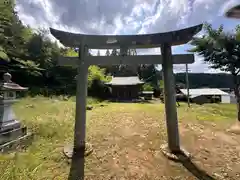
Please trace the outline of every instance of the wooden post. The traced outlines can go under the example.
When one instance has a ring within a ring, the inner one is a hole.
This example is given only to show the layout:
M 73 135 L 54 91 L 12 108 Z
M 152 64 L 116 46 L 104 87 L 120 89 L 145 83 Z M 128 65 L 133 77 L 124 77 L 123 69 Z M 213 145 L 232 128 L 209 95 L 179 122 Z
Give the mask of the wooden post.
M 177 117 L 176 100 L 176 96 L 175 83 L 173 71 L 173 62 L 172 57 L 171 46 L 168 44 L 165 44 L 161 45 L 161 52 L 163 60 L 163 64 L 162 65 L 163 69 L 164 87 L 164 93 L 165 113 L 166 120 L 168 139 L 168 145 L 169 149 L 172 153 L 179 152 L 180 152 L 179 138 L 178 123 Z
M 79 48 L 79 62 L 78 67 L 77 84 L 76 103 L 75 125 L 74 134 L 74 152 L 77 150 L 85 151 L 85 145 L 86 125 L 86 109 L 87 87 L 87 83 L 88 67 L 85 63 L 85 58 L 88 54 L 88 49 L 82 44 Z

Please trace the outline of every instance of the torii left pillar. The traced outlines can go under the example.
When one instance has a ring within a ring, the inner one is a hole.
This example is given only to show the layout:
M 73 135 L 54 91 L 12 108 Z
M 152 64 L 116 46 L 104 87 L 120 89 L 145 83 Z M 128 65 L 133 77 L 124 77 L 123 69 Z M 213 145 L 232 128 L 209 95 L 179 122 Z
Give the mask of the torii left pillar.
M 84 152 L 85 150 L 86 126 L 86 109 L 87 85 L 88 67 L 89 66 L 84 63 L 85 59 L 85 56 L 89 55 L 88 54 L 88 50 L 87 46 L 81 45 L 79 48 L 79 59 L 77 80 L 77 84 L 76 103 L 76 109 L 75 120 L 74 143 L 74 152 L 80 150 Z
M 89 65 L 85 63 L 86 57 L 88 54 L 88 47 L 83 44 L 81 44 L 79 48 L 79 55 L 78 66 L 77 84 L 76 101 L 74 134 L 74 147 L 69 146 L 71 147 L 66 146 L 64 150 L 65 151 L 65 155 L 72 159 L 71 167 L 70 172 L 68 178 L 68 180 L 76 180 L 78 179 L 83 180 L 84 178 L 84 168 L 85 160 L 84 156 L 85 156 L 91 153 L 92 151 L 91 145 L 85 142 L 86 136 L 86 114 L 87 98 L 88 67 Z

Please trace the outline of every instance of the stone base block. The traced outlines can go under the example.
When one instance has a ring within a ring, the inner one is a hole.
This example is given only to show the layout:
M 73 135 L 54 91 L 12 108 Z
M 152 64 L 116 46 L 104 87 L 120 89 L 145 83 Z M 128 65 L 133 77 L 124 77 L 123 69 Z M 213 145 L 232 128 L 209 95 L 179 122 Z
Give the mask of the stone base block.
M 18 138 L 5 143 L 0 145 L 0 151 L 1 153 L 5 153 L 16 150 L 25 148 L 26 147 L 30 144 L 31 144 L 31 143 L 33 139 L 33 134 L 31 133 L 26 133 L 26 134 L 20 137 L 18 137 Z
M 27 129 L 26 127 L 23 127 L 15 129 L 9 131 L 5 131 L 1 133 L 0 134 L 0 145 L 1 145 L 8 142 L 12 141 L 19 138 L 20 137 L 25 136 L 27 133 Z
M 164 156 L 171 160 L 175 161 L 176 162 L 181 162 L 186 161 L 190 159 L 191 159 L 191 157 L 190 153 L 185 150 L 186 149 L 181 148 L 179 152 L 171 152 L 168 147 L 168 144 L 163 144 L 160 148 Z
M 15 120 L 11 120 L 11 121 L 4 122 L 0 124 L 0 133 L 1 133 L 15 129 L 17 129 L 21 127 L 21 123 L 19 121 Z
M 231 126 L 227 131 L 228 132 L 233 133 L 239 135 L 240 133 L 240 122 L 237 122 L 237 123 Z
M 83 153 L 84 154 L 84 158 L 85 157 L 89 155 L 93 152 L 93 148 L 91 144 L 87 143 L 84 145 L 86 146 L 81 148 L 77 151 L 85 151 L 81 153 Z M 64 147 L 63 152 L 65 156 L 69 159 L 71 159 L 73 155 L 73 145 L 68 145 Z

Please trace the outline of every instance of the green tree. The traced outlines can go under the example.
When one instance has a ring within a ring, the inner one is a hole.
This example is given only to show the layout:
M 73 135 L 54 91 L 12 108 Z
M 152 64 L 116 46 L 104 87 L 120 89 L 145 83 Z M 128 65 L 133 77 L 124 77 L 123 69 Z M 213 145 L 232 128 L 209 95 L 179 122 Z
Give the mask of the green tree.
M 101 68 L 100 68 L 97 66 L 93 65 L 89 67 L 88 72 L 88 86 L 90 89 L 94 80 L 98 80 L 103 82 L 107 82 L 109 79 L 109 77 L 107 76 L 105 76 L 105 69 Z
M 159 87 L 160 89 L 164 89 L 164 82 L 165 81 L 161 80 L 159 82 Z
M 153 91 L 153 88 L 151 84 L 147 83 L 146 82 L 143 86 L 143 90 L 146 91 Z
M 237 39 L 240 35 L 240 29 L 237 25 L 235 33 L 232 34 L 223 32 L 223 26 L 221 26 L 217 29 L 213 29 L 210 24 L 206 24 L 204 28 L 206 34 L 201 37 L 197 37 L 192 40 L 191 45 L 194 45 L 195 47 L 188 51 L 193 52 L 197 52 L 199 55 L 204 57 L 204 61 L 208 63 L 210 67 L 215 69 L 219 69 L 226 72 L 231 73 L 233 82 L 235 86 L 234 91 L 237 101 L 238 115 L 238 121 L 240 121 L 240 97 L 239 88 L 240 83 L 239 79 L 240 67 L 240 41 Z
M 34 75 L 39 75 L 39 71 L 41 70 L 37 67 L 39 66 L 29 59 L 26 47 L 25 45 L 27 40 L 31 34 L 31 32 L 29 32 L 29 28 L 27 28 L 22 24 L 17 15 L 17 14 L 14 9 L 15 8 L 15 4 L 14 0 L 1 0 L 0 3 L 0 45 L 1 45 L 0 49 L 0 53 L 1 57 L 0 61 L 6 60 L 10 62 L 6 64 L 5 65 L 5 71 L 20 72 L 25 72 Z
M 141 79 L 142 79 L 146 82 L 150 83 L 154 88 L 155 89 L 159 89 L 159 83 L 158 83 L 161 78 L 161 71 L 157 70 L 155 66 L 156 65 L 152 65 L 144 64 L 143 65 L 139 65 L 138 69 L 138 73 Z
M 8 56 L 6 52 L 3 48 L 4 47 L 0 46 L 0 61 L 3 60 L 9 62 L 10 61 Z

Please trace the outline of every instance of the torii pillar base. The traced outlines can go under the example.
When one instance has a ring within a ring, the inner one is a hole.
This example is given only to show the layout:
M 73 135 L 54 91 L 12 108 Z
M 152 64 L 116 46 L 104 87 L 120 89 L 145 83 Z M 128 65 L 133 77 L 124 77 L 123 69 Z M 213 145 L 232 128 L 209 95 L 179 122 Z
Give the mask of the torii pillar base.
M 191 159 L 191 154 L 183 148 L 180 148 L 180 150 L 176 152 L 174 152 L 170 151 L 169 146 L 168 148 L 168 144 L 163 144 L 160 148 L 162 153 L 164 153 L 162 154 L 170 160 L 177 162 L 181 162 L 186 161 Z
M 82 145 L 82 147 L 78 149 L 74 149 L 72 144 L 66 145 L 63 150 L 64 155 L 69 159 L 73 159 L 72 158 L 74 154 L 74 153 L 79 152 L 81 153 L 77 153 L 81 156 L 78 158 L 83 158 L 90 155 L 93 151 L 93 148 L 91 144 L 89 143 L 85 143 L 85 145 Z
M 240 122 L 238 122 L 233 125 L 228 129 L 227 128 L 227 132 L 233 133 L 238 135 L 239 133 L 240 135 Z

